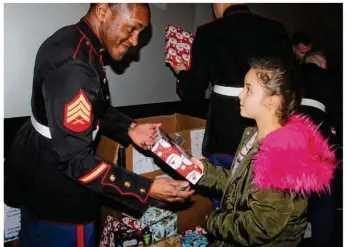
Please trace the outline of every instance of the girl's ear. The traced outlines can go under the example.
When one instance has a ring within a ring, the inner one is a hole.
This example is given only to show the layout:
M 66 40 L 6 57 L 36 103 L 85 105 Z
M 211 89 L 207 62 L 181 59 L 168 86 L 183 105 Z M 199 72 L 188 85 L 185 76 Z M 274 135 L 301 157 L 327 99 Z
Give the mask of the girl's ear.
M 278 109 L 280 105 L 281 101 L 279 96 L 277 95 L 274 95 L 266 97 L 265 102 L 265 106 L 270 110 L 274 109 Z

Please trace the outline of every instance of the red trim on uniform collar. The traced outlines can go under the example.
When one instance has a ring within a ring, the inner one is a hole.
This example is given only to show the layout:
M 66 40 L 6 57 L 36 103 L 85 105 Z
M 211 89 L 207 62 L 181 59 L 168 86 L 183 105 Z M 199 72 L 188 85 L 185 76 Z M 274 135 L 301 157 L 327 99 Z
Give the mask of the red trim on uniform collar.
M 86 34 L 76 25 L 77 30 L 81 33 L 82 36 L 73 56 L 74 60 L 75 59 L 77 54 L 80 47 L 81 42 L 85 39 L 90 43 L 89 58 L 89 63 L 91 63 L 91 58 L 92 52 L 93 50 L 94 54 L 98 56 L 100 64 L 102 63 L 102 53 L 98 53 L 94 47 L 93 44 L 90 39 L 88 39 Z
M 99 38 L 98 35 L 97 35 L 95 30 L 92 26 L 88 21 L 85 16 L 84 18 L 83 16 L 82 21 L 88 25 L 91 30 L 95 35 L 98 39 Z
M 97 35 L 95 30 L 85 17 L 84 17 L 76 24 L 79 29 L 79 31 L 85 35 L 92 45 L 95 51 L 99 54 L 104 52 L 105 50 L 103 44 L 99 38 L 99 36 Z

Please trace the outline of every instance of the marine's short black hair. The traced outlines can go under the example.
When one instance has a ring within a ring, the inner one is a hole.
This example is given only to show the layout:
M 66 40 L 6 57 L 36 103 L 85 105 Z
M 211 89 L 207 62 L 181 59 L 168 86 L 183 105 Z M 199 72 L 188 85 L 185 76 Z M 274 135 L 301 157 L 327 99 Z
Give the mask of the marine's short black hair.
M 298 32 L 294 34 L 293 33 L 292 40 L 292 44 L 295 46 L 301 43 L 305 45 L 306 46 L 311 45 L 312 43 L 312 39 L 310 35 L 308 33 L 301 31 L 302 32 Z
M 149 11 L 150 9 L 149 4 L 147 3 L 137 3 L 135 4 L 139 4 L 145 6 Z M 98 3 L 90 3 L 90 6 L 89 11 L 94 8 L 97 4 Z M 110 7 L 115 6 L 123 3 L 108 3 L 108 4 Z

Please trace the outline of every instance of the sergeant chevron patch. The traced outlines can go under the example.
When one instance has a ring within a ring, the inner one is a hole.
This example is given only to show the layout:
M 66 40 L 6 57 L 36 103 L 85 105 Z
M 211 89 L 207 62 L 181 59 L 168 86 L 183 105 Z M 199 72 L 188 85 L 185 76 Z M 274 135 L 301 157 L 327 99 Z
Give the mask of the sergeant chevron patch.
M 76 132 L 81 132 L 86 130 L 91 126 L 92 120 L 92 108 L 91 104 L 82 89 L 81 88 L 77 96 L 65 105 L 64 114 L 64 126 L 70 130 Z

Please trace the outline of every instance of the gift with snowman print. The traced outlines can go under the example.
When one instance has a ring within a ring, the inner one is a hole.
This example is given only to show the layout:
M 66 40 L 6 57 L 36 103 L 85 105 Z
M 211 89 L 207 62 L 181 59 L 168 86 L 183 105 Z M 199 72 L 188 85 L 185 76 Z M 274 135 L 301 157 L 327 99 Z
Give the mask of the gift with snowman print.
M 166 50 L 165 48 L 166 56 L 166 63 L 172 63 L 176 65 L 183 62 L 188 70 L 190 66 L 190 54 L 194 38 L 194 34 L 193 34 L 178 27 L 173 25 L 168 25 L 166 28 Z
M 192 155 L 186 151 L 183 147 L 177 144 L 170 136 L 160 129 L 157 128 L 158 134 L 153 146 L 151 150 L 156 156 L 167 164 L 192 184 L 196 184 L 200 179 L 204 175 L 201 169 L 192 163 L 190 159 Z

